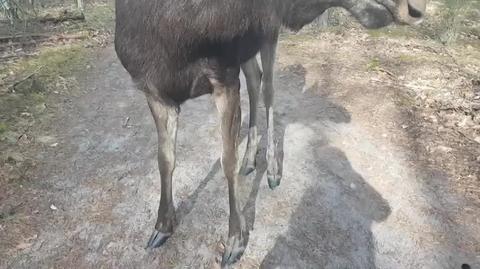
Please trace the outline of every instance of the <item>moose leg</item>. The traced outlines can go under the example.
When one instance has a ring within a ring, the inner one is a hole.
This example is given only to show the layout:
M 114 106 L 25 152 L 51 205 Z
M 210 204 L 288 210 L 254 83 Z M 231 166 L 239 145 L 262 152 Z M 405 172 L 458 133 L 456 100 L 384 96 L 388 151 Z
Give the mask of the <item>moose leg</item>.
M 242 65 L 241 67 L 246 79 L 247 89 L 249 96 L 249 127 L 247 147 L 243 161 L 242 174 L 247 175 L 253 171 L 254 171 L 256 162 L 255 160 L 258 148 L 257 127 L 257 113 L 258 99 L 260 88 L 262 73 L 259 66 L 255 56 L 249 60 Z
M 227 83 L 220 83 L 216 81 L 212 81 L 214 88 L 214 96 L 216 105 L 220 115 L 221 123 L 221 132 L 223 144 L 221 162 L 228 184 L 230 214 L 229 219 L 229 231 L 228 240 L 222 260 L 222 267 L 228 264 L 235 262 L 243 253 L 246 246 L 246 240 L 247 232 L 244 217 L 240 210 L 237 198 L 237 185 L 238 181 L 237 158 L 237 149 L 241 119 L 240 97 L 239 90 L 240 86 L 238 77 L 239 69 L 234 70 L 227 70 L 228 76 Z
M 262 89 L 266 111 L 267 121 L 267 151 L 266 155 L 267 165 L 267 177 L 269 186 L 272 190 L 279 185 L 281 180 L 278 167 L 278 162 L 276 154 L 276 149 L 274 133 L 274 120 L 273 99 L 274 95 L 273 86 L 273 75 L 275 56 L 278 36 L 274 36 L 261 50 L 261 56 L 263 73 L 262 82 Z
M 147 248 L 155 248 L 160 246 L 172 235 L 175 222 L 175 211 L 172 196 L 172 176 L 175 166 L 175 148 L 177 128 L 177 122 L 179 110 L 177 105 L 168 104 L 147 94 L 147 101 L 155 122 L 158 136 L 158 162 L 161 180 L 161 194 L 160 201 L 155 229 L 148 242 Z

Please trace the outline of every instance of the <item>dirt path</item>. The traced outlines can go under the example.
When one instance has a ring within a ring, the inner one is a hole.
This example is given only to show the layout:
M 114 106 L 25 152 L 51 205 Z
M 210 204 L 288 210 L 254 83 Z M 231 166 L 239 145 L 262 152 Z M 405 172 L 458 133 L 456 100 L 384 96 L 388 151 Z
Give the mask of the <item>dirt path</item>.
M 462 263 L 480 269 L 480 211 L 478 205 L 451 186 L 448 173 L 440 168 L 433 170 L 412 158 L 415 144 L 404 125 L 414 120 L 397 106 L 395 91 L 371 80 L 380 74 L 367 74 L 364 68 L 370 52 L 358 52 L 346 37 L 345 41 L 315 40 L 316 47 L 281 42 L 276 83 L 277 134 L 284 158 L 282 185 L 272 192 L 266 184 L 264 155 L 265 140 L 262 138 L 257 171 L 247 177 L 241 189 L 248 224 L 251 228 L 248 249 L 236 268 L 462 268 Z M 206 96 L 187 102 L 182 108 L 178 137 L 177 166 L 174 176 L 174 191 L 179 223 L 175 235 L 161 248 L 147 253 L 144 248 L 155 221 L 160 189 L 156 158 L 156 137 L 153 123 L 143 96 L 133 88 L 127 75 L 117 60 L 111 47 L 98 53 L 99 62 L 86 76 L 83 94 L 74 98 L 53 127 L 44 134 L 43 140 L 58 143 L 56 147 L 46 146 L 36 154 L 42 165 L 36 169 L 33 179 L 6 198 L 5 203 L 21 202 L 14 219 L 2 221 L 1 229 L 0 268 L 217 268 L 221 250 L 220 244 L 227 233 L 228 205 L 226 184 L 219 164 L 220 146 L 216 111 L 210 98 Z M 248 110 L 246 92 L 242 90 L 242 105 L 244 121 L 243 138 Z M 265 126 L 264 118 L 260 117 L 260 126 Z

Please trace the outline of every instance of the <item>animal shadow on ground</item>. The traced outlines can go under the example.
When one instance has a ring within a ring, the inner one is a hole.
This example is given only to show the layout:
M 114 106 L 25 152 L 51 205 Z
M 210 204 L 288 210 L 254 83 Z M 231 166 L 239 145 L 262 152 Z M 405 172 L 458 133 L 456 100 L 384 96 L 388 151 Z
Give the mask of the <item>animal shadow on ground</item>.
M 250 192 L 246 198 L 244 209 L 243 208 L 244 213 L 250 216 L 246 218 L 247 224 L 247 228 L 252 227 L 254 222 L 255 204 L 261 179 L 266 170 L 266 162 L 265 157 L 262 159 L 257 159 L 257 171 L 251 174 L 256 178 L 252 181 L 248 181 L 244 176 L 240 175 L 240 184 L 247 185 L 244 187 L 251 187 Z M 223 170 L 221 166 L 220 158 L 218 158 L 211 167 L 207 175 L 203 178 L 198 186 L 192 194 L 188 198 L 181 201 L 177 208 L 177 221 L 180 221 L 191 212 L 199 196 L 205 189 L 208 183 L 213 180 L 216 174 L 219 173 L 223 174 Z M 240 135 L 239 141 L 241 142 L 247 138 L 248 123 L 248 119 L 246 116 L 243 123 L 242 122 L 243 129 Z M 265 147 L 261 148 L 260 147 L 257 156 L 265 156 Z M 240 159 L 243 156 L 243 152 L 239 152 Z M 240 197 L 238 198 L 245 198 L 246 197 Z M 263 137 L 261 141 L 264 141 Z M 250 176 L 246 177 L 250 179 Z
M 390 213 L 390 205 L 352 167 L 346 155 L 340 150 L 329 144 L 323 131 L 331 124 L 350 123 L 350 115 L 346 109 L 331 101 L 328 95 L 320 94 L 314 89 L 308 89 L 302 93 L 305 83 L 306 69 L 300 65 L 291 65 L 277 71 L 275 128 L 277 151 L 280 173 L 284 172 L 283 166 L 285 131 L 288 125 L 302 126 L 312 131 L 316 135 L 309 137 L 308 146 L 302 154 L 308 162 L 304 162 L 305 167 L 304 182 L 294 182 L 296 178 L 285 178 L 276 191 L 286 192 L 285 200 L 293 190 L 284 189 L 290 184 L 308 184 L 297 208 L 291 214 L 288 231 L 284 234 L 278 237 L 274 245 L 262 262 L 261 268 L 375 268 L 375 246 L 371 228 L 372 222 L 380 222 L 387 218 Z M 252 230 L 255 222 L 257 196 L 261 182 L 266 181 L 265 174 L 267 166 L 265 157 L 266 147 L 266 135 L 265 124 L 264 109 L 259 109 L 259 127 L 261 136 L 256 161 L 256 170 L 246 177 L 240 179 L 242 204 L 248 231 Z M 182 200 L 177 208 L 177 220 L 180 221 L 192 211 L 199 196 L 218 172 L 223 173 L 218 159 L 193 193 L 186 199 Z M 248 117 L 244 117 L 240 140 L 245 140 L 248 127 Z M 239 152 L 239 159 L 243 158 L 243 152 Z M 328 74 L 321 74 L 328 79 Z
M 266 136 L 262 136 L 259 142 L 259 146 L 257 154 L 256 165 L 256 170 L 249 175 L 244 176 L 240 167 L 241 174 L 239 178 L 240 192 L 239 198 L 243 207 L 242 211 L 245 217 L 247 229 L 247 231 L 252 230 L 255 222 L 256 205 L 256 201 L 260 185 L 267 169 L 266 158 Z M 189 214 L 194 207 L 200 195 L 205 189 L 210 181 L 212 181 L 217 173 L 221 173 L 223 178 L 223 170 L 221 166 L 220 158 L 215 161 L 207 175 L 203 178 L 198 186 L 192 194 L 188 198 L 181 201 L 177 208 L 177 221 L 180 223 L 183 218 Z M 248 117 L 244 117 L 244 121 L 242 123 L 242 129 L 240 134 L 239 143 L 240 143 L 247 139 L 248 127 Z M 242 160 L 244 152 L 240 151 L 238 156 Z M 245 238 L 248 245 L 249 233 L 247 233 Z
M 283 148 L 286 127 L 291 124 L 312 130 L 314 135 L 309 138 L 302 156 L 309 157 L 311 161 L 303 164 L 299 171 L 306 180 L 299 182 L 294 182 L 290 184 L 306 184 L 304 193 L 297 208 L 292 212 L 287 233 L 279 236 L 274 245 L 262 262 L 261 268 L 375 268 L 375 244 L 371 229 L 371 223 L 384 221 L 391 212 L 388 202 L 353 169 L 346 155 L 340 150 L 329 144 L 323 131 L 330 124 L 350 123 L 350 115 L 346 109 L 330 101 L 328 96 L 316 93 L 318 89 L 309 89 L 301 93 L 305 83 L 306 69 L 300 65 L 290 65 L 277 72 L 276 95 L 277 111 L 286 111 L 276 115 L 276 133 L 278 140 L 278 154 L 283 163 Z M 285 178 L 279 188 L 286 187 L 286 182 L 296 180 L 295 178 Z M 328 78 L 328 72 L 322 76 Z

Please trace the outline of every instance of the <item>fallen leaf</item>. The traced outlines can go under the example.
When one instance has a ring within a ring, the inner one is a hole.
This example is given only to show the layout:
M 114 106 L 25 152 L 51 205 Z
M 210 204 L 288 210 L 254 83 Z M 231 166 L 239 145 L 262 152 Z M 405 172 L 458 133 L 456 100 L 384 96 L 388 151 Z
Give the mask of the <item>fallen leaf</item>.
M 25 239 L 25 241 L 17 245 L 16 248 L 18 250 L 23 250 L 32 246 L 33 244 L 32 240 L 35 240 L 38 236 L 39 235 L 35 234 L 34 235 L 30 237 Z
M 16 247 L 17 250 L 23 250 L 30 247 L 33 243 L 24 242 L 19 244 Z

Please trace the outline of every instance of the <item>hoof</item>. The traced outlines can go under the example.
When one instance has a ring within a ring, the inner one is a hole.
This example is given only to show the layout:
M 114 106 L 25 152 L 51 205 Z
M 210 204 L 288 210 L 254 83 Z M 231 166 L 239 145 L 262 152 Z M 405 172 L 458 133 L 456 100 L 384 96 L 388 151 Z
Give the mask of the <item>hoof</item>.
M 281 181 L 281 179 L 280 175 L 276 174 L 268 174 L 267 172 L 267 178 L 269 187 L 273 190 L 279 186 Z
M 167 239 L 172 235 L 170 234 L 166 234 L 156 230 L 154 230 L 147 244 L 146 250 L 147 249 L 151 249 L 159 247 L 165 243 Z
M 243 164 L 240 171 L 244 176 L 246 176 L 253 172 L 256 168 L 256 164 L 255 157 L 251 158 L 248 158 L 246 154 L 243 161 Z
M 240 259 L 244 252 L 246 247 L 246 243 L 244 239 L 236 236 L 232 236 L 234 237 L 230 237 L 226 246 L 225 251 L 223 255 L 221 264 L 221 268 L 226 268 Z
M 244 167 L 243 166 L 242 173 L 245 177 L 246 176 L 253 172 L 255 169 L 255 165 L 248 165 Z
M 253 172 L 256 168 L 256 155 L 258 148 L 257 150 L 255 145 L 255 150 L 252 149 L 250 145 L 248 145 L 244 156 L 242 162 L 242 166 L 240 172 L 242 175 L 246 176 Z

